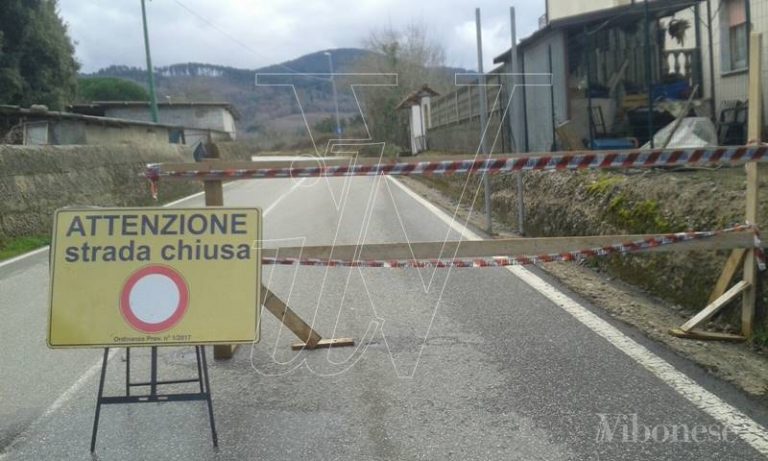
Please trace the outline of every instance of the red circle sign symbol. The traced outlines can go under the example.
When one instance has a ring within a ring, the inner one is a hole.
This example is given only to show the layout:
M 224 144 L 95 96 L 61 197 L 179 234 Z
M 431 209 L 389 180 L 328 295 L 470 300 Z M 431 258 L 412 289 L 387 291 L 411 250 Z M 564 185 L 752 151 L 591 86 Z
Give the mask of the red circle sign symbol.
M 120 310 L 126 321 L 132 328 L 145 333 L 158 333 L 169 329 L 176 325 L 183 317 L 188 307 L 189 301 L 189 292 L 187 284 L 179 273 L 170 267 L 158 265 L 150 265 L 142 268 L 133 273 L 125 283 L 120 298 Z

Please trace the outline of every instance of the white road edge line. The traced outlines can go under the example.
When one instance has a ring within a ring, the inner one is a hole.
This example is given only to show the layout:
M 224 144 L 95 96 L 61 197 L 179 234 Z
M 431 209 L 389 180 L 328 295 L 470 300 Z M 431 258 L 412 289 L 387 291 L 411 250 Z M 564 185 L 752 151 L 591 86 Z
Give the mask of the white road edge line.
M 279 203 L 280 203 L 288 196 L 304 183 L 307 178 L 302 178 L 294 183 L 288 191 L 280 195 L 269 207 L 262 211 L 262 218 L 267 216 L 270 212 L 274 210 Z
M 13 438 L 0 455 L 0 461 L 5 460 L 21 442 L 27 440 L 26 437 L 30 432 L 66 404 L 85 384 L 88 381 L 101 371 L 102 358 L 98 362 L 93 365 L 80 376 L 75 383 L 63 393 L 37 418 L 28 426 Z M 108 361 L 111 361 L 114 356 L 118 353 L 119 349 L 113 349 L 108 356 Z
M 724 425 L 762 455 L 768 456 L 768 430 L 739 410 L 704 388 L 666 361 L 629 337 L 565 294 L 530 271 L 519 265 L 506 268 L 511 272 L 588 328 L 634 360 L 672 388 L 699 409 Z M 481 236 L 454 221 L 448 214 L 422 197 L 393 177 L 387 177 L 407 194 L 469 240 L 482 240 Z
M 0 268 L 9 265 L 13 264 L 25 259 L 44 252 L 49 250 L 49 246 L 47 245 L 45 246 L 31 251 L 7 260 L 0 263 Z
M 17 444 L 25 439 L 25 435 L 48 418 L 63 406 L 92 378 L 100 371 L 102 360 L 101 359 L 88 369 L 37 418 L 28 426 L 13 438 L 0 454 L 0 461 L 5 460 Z M 202 191 L 163 205 L 161 207 L 171 207 L 198 197 L 205 193 Z M 48 250 L 49 246 L 46 246 L 0 264 L 2 266 Z M 107 361 L 111 361 L 120 348 L 115 348 L 110 353 Z M 226 183 L 224 187 L 236 183 Z

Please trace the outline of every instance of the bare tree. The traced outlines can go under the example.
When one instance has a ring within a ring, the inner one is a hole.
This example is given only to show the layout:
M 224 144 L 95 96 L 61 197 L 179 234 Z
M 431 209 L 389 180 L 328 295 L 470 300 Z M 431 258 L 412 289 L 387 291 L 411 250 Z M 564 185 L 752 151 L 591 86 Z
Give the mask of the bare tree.
M 452 83 L 452 77 L 443 66 L 445 62 L 445 53 L 443 47 L 431 37 L 425 24 L 414 22 L 400 29 L 386 28 L 372 31 L 364 43 L 365 48 L 375 53 L 370 57 L 360 62 L 357 71 L 362 72 L 394 73 L 398 75 L 398 87 L 368 87 L 361 91 L 363 108 L 370 131 L 375 141 L 385 141 L 388 145 L 398 148 L 409 145 L 408 138 L 408 120 L 406 111 L 397 112 L 395 108 L 410 92 L 419 88 L 426 84 L 439 92 L 447 91 Z

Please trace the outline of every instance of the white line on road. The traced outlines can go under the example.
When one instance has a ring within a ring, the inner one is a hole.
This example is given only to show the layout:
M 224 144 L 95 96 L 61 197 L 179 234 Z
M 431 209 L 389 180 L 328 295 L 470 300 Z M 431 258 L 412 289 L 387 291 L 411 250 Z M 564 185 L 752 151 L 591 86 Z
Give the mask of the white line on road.
M 20 261 L 32 256 L 48 251 L 49 246 L 45 246 L 40 248 L 18 256 L 2 262 L 0 262 L 0 268 Z
M 41 424 L 62 407 L 77 394 L 84 385 L 100 371 L 102 363 L 101 359 L 85 372 L 38 417 L 20 433 L 15 436 L 0 455 L 0 461 L 5 460 L 10 454 L 16 446 L 27 439 L 26 435 L 30 433 Z M 117 354 L 118 349 L 113 349 L 109 354 L 108 362 Z
M 285 193 L 280 195 L 269 207 L 262 212 L 262 217 L 266 216 L 284 199 L 293 192 L 304 183 L 307 178 L 302 178 L 293 184 L 289 190 Z
M 739 410 L 704 388 L 666 361 L 629 337 L 601 318 L 530 271 L 520 266 L 511 266 L 508 270 L 595 333 L 623 352 L 672 388 L 699 409 L 724 425 L 764 456 L 768 456 L 768 430 Z M 416 193 L 393 177 L 387 177 L 411 197 L 469 240 L 482 240 L 482 237 L 454 220 L 446 213 Z

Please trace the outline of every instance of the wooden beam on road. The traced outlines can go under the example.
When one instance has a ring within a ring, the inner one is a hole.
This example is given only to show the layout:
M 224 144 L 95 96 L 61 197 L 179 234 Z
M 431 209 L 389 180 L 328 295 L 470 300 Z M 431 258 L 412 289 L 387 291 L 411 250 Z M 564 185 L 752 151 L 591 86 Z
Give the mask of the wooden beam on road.
M 291 247 L 262 249 L 262 258 L 303 258 L 359 260 L 439 259 L 504 256 L 528 256 L 582 250 L 635 241 L 660 236 L 656 234 L 640 234 L 638 235 L 620 235 L 573 237 L 521 238 L 473 241 L 420 242 L 408 243 L 387 243 L 352 245 Z M 724 250 L 742 248 L 752 248 L 754 244 L 754 235 L 750 230 L 717 235 L 709 238 L 656 247 L 643 251 L 650 252 L 691 251 L 702 250 Z
M 262 305 L 301 340 L 304 342 L 307 348 L 311 349 L 315 347 L 322 337 L 296 314 L 291 308 L 269 289 L 262 285 L 261 291 L 262 293 Z
M 713 303 L 724 294 L 738 272 L 743 268 L 742 264 L 746 255 L 746 250 L 741 248 L 733 250 L 726 263 L 720 277 L 716 283 L 709 299 L 709 304 Z
M 269 289 L 262 285 L 262 305 L 302 341 L 291 345 L 293 350 L 354 346 L 355 342 L 353 338 L 338 338 L 324 339 L 283 301 Z
M 679 328 L 684 332 L 689 332 L 708 320 L 716 314 L 736 297 L 747 289 L 751 285 L 745 281 L 741 281 L 712 303 Z
M 694 330 L 687 332 L 685 332 L 679 329 L 672 329 L 669 333 L 673 336 L 684 339 L 703 340 L 708 340 L 732 342 L 742 342 L 746 340 L 746 338 L 742 336 L 725 333 L 711 332 L 699 330 Z

